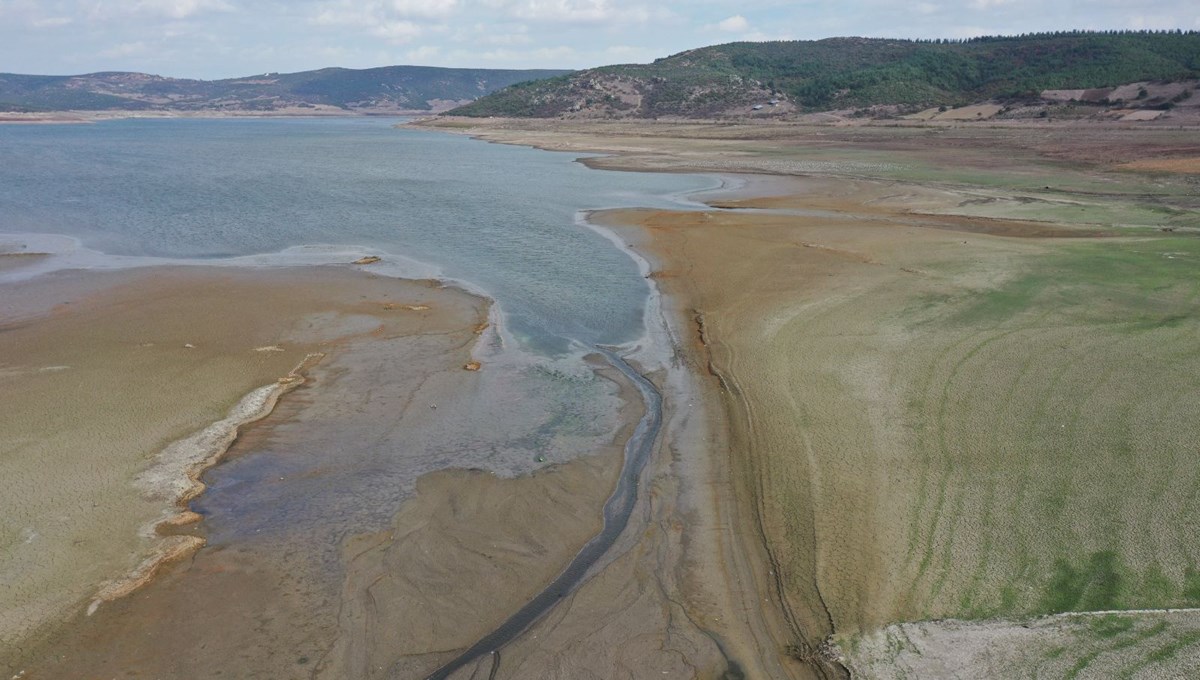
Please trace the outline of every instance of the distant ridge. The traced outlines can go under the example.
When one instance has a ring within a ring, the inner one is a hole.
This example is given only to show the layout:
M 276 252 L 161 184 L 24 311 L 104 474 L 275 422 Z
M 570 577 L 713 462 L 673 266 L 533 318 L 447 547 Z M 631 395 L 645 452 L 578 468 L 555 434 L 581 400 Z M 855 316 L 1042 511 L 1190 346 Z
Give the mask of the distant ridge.
M 1044 90 L 1109 88 L 1139 81 L 1185 80 L 1200 77 L 1200 33 L 1194 31 L 1090 32 L 1073 31 L 1003 37 L 983 37 L 960 41 L 851 38 L 728 44 L 689 50 L 645 65 L 616 65 L 575 72 L 548 80 L 514 85 L 452 111 L 455 115 L 476 116 L 641 118 L 764 115 L 839 110 L 888 105 L 915 111 L 923 107 L 956 106 L 991 99 L 1035 97 Z
M 104 72 L 72 76 L 51 76 L 0 74 L 0 111 L 162 111 L 203 112 L 276 111 L 300 109 L 330 109 L 370 113 L 443 110 L 519 82 L 565 74 L 566 70 L 512 70 L 444 68 L 417 66 L 390 66 L 360 70 L 332 68 L 288 74 L 272 73 L 214 81 L 180 79 L 131 72 Z

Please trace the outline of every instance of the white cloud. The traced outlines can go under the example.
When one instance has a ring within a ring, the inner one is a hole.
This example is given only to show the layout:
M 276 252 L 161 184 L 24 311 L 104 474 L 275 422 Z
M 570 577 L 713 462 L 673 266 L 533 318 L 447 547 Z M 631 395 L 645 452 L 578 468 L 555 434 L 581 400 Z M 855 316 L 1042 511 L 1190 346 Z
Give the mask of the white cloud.
M 98 56 L 108 59 L 118 59 L 143 55 L 149 51 L 149 46 L 143 41 L 122 43 L 100 52 Z
M 1140 30 L 1153 30 L 1178 28 L 1182 24 L 1175 17 L 1163 15 L 1148 15 L 1142 14 L 1132 16 L 1128 18 L 1127 23 L 1128 28 Z
M 483 5 L 519 19 L 538 22 L 595 24 L 616 23 L 643 23 L 672 16 L 672 12 L 659 5 L 627 4 L 610 0 L 482 0 Z
M 458 0 L 330 0 L 316 4 L 316 13 L 311 16 L 310 22 L 320 25 L 369 25 L 376 21 L 413 20 L 429 20 L 444 19 L 454 14 L 459 6 Z
M 71 17 L 59 16 L 52 17 L 36 18 L 31 21 L 30 25 L 35 28 L 56 28 L 70 24 L 74 21 Z
M 354 3 L 358 4 L 369 4 L 382 5 L 382 9 L 386 12 L 396 16 L 412 18 L 432 19 L 437 18 L 445 18 L 455 13 L 459 7 L 458 0 L 385 0 L 384 2 L 366 3 Z
M 234 8 L 225 0 L 120 0 L 116 2 L 92 2 L 89 14 L 90 18 L 103 20 L 135 15 L 145 15 L 177 19 L 183 19 L 207 12 L 230 12 Z
M 383 21 L 370 28 L 372 34 L 396 44 L 403 44 L 411 41 L 422 35 L 424 29 L 419 25 L 411 21 L 401 20 L 397 21 Z
M 450 36 L 455 42 L 473 45 L 500 46 L 518 46 L 531 44 L 535 40 L 530 34 L 528 26 L 523 24 L 500 22 L 484 23 L 480 22 L 469 26 L 461 27 Z
M 727 18 L 719 22 L 717 26 L 720 30 L 728 32 L 741 33 L 749 30 L 749 22 L 745 17 L 739 14 Z
M 35 0 L 0 0 L 0 29 L 21 27 L 44 28 L 52 28 L 69 24 L 73 21 L 70 15 L 81 9 L 76 2 L 39 2 Z
M 976 26 L 951 26 L 947 32 L 947 36 L 954 38 L 970 38 L 989 35 L 995 35 L 1002 34 L 1003 31 Z
M 566 46 L 556 46 L 554 47 L 546 47 L 530 50 L 514 50 L 502 48 L 485 52 L 481 55 L 486 62 L 515 63 L 531 63 L 560 64 L 567 63 L 576 57 L 577 53 L 573 48 Z
M 927 15 L 935 13 L 939 10 L 939 6 L 929 2 L 918 2 L 912 7 L 918 14 Z
M 309 16 L 308 23 L 316 26 L 357 28 L 394 44 L 406 44 L 422 36 L 431 28 L 440 28 L 442 20 L 449 18 L 459 7 L 458 0 L 373 0 L 356 2 L 352 0 L 335 0 L 318 4 L 316 13 Z
M 436 59 L 440 54 L 440 47 L 429 45 L 425 45 L 407 51 L 404 56 L 409 61 L 413 63 L 427 63 Z
M 980 10 L 987 10 L 996 7 L 1013 4 L 1015 0 L 971 0 L 970 5 L 974 8 Z
M 514 46 L 527 45 L 533 43 L 533 38 L 526 33 L 508 33 L 484 35 L 479 38 L 478 42 L 482 44 L 500 46 Z

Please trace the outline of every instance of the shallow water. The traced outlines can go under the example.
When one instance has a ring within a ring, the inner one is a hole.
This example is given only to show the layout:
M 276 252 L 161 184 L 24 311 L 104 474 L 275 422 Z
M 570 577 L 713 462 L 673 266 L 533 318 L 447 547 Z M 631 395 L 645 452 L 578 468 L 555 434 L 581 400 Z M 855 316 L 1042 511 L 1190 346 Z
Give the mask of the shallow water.
M 619 425 L 616 389 L 611 383 L 586 370 L 575 376 L 557 375 L 538 366 L 491 366 L 471 375 L 471 391 L 464 394 L 452 374 L 416 380 L 438 356 L 437 341 L 403 338 L 359 343 L 352 351 L 336 353 L 311 373 L 315 386 L 292 394 L 259 436 L 236 444 L 227 460 L 204 476 L 209 488 L 191 506 L 206 517 L 205 527 L 211 546 L 246 540 L 261 543 L 309 542 L 327 551 L 322 560 L 337 560 L 339 538 L 348 533 L 385 529 L 420 475 L 449 467 L 486 469 L 508 477 L 593 452 L 609 442 Z M 407 356 L 414 366 L 397 365 L 397 355 Z
M 261 266 L 347 261 L 349 252 L 375 252 L 386 256 L 375 273 L 444 277 L 465 282 L 498 302 L 506 349 L 490 348 L 468 391 L 446 376 L 422 379 L 415 395 L 409 393 L 414 380 L 396 356 L 421 357 L 420 338 L 376 339 L 333 354 L 312 372 L 312 384 L 289 395 L 273 416 L 241 439 L 224 462 L 203 476 L 209 489 L 190 505 L 206 518 L 199 528 L 210 548 L 194 564 L 232 554 L 287 572 L 317 596 L 305 617 L 326 626 L 344 574 L 342 547 L 348 536 L 385 529 L 422 474 L 446 467 L 471 467 L 511 476 L 609 447 L 620 426 L 618 388 L 586 367 L 580 356 L 593 345 L 622 345 L 642 338 L 650 288 L 636 262 L 607 236 L 581 223 L 581 210 L 609 207 L 671 207 L 687 201 L 683 195 L 715 186 L 705 177 L 595 171 L 575 162 L 576 155 L 491 144 L 447 134 L 392 128 L 393 120 L 127 120 L 80 126 L 0 126 L 0 246 L 6 234 L 65 235 L 93 252 L 57 259 L 72 266 L 130 266 L 166 262 Z M 74 241 L 46 236 L 29 249 L 71 250 Z M 227 605 L 216 598 L 206 605 L 216 611 Z M 241 635 L 232 628 L 212 635 Z
M 573 341 L 619 345 L 639 337 L 647 288 L 634 263 L 600 236 L 575 224 L 575 214 L 582 209 L 629 206 L 670 207 L 682 193 L 713 187 L 714 180 L 697 176 L 594 171 L 574 162 L 577 155 L 486 143 L 456 135 L 393 127 L 394 119 L 302 119 L 298 120 L 124 120 L 72 126 L 0 126 L 0 232 L 62 234 L 80 238 L 85 246 L 112 255 L 213 259 L 267 253 L 310 244 L 353 245 L 405 256 L 436 265 L 446 276 L 476 284 L 501 304 L 511 332 L 528 348 L 553 353 L 565 351 Z

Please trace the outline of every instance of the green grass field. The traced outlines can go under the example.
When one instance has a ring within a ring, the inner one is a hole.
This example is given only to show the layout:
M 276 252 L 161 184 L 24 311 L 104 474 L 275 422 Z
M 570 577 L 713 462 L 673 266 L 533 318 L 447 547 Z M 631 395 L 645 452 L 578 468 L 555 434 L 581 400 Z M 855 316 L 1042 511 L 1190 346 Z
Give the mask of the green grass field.
M 931 678 L 956 659 L 980 677 L 1047 678 L 1135 678 L 1192 677 L 1200 668 L 1200 613 L 1180 612 L 1167 620 L 1151 613 L 1038 619 L 1059 612 L 1200 608 L 1200 417 L 1200 238 L 1160 238 L 1036 243 L 1020 252 L 928 263 L 931 281 L 921 295 L 887 293 L 910 301 L 882 322 L 880 334 L 904 339 L 884 345 L 890 351 L 842 358 L 853 366 L 872 362 L 899 408 L 892 411 L 892 467 L 897 470 L 881 493 L 896 494 L 874 521 L 904 539 L 877 544 L 894 584 L 877 603 L 889 621 L 927 621 L 875 630 L 869 620 L 853 618 L 862 606 L 841 609 L 845 644 L 861 678 Z M 853 603 L 847 595 L 863 585 L 830 579 L 830 601 Z M 997 268 L 973 281 L 974 268 Z
M 1015 272 L 999 285 L 923 299 L 912 314 L 892 319 L 916 336 L 892 375 L 907 399 L 910 450 L 919 463 L 902 570 L 911 584 L 902 609 L 907 620 L 949 615 L 983 617 L 1067 611 L 1200 605 L 1188 585 L 1200 554 L 1200 547 L 1188 538 L 1200 532 L 1200 463 L 1198 459 L 1200 376 L 1200 239 L 1163 238 L 1051 246 L 1012 264 Z

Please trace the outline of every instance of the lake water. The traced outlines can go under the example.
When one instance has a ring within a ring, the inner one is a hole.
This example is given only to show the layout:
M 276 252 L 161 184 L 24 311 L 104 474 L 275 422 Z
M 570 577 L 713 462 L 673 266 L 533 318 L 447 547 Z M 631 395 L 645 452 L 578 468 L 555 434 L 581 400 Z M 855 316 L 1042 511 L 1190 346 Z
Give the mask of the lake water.
M 235 547 L 264 564 L 296 566 L 301 554 L 329 598 L 340 592 L 342 538 L 387 527 L 421 475 L 445 467 L 483 468 L 505 475 L 520 474 L 608 447 L 620 426 L 617 388 L 594 374 L 579 358 L 590 345 L 621 345 L 643 338 L 649 286 L 631 257 L 578 219 L 582 210 L 610 207 L 678 207 L 688 193 L 714 187 L 717 180 L 698 176 L 596 171 L 575 162 L 578 155 L 487 143 L 462 136 L 393 127 L 394 121 L 373 119 L 301 120 L 125 120 L 73 126 L 0 126 L 0 245 L 5 234 L 66 235 L 82 244 L 87 256 L 63 255 L 59 266 L 131 266 L 179 261 L 229 265 L 346 262 L 348 252 L 384 254 L 371 272 L 426 275 L 432 271 L 486 292 L 502 309 L 506 349 L 491 347 L 471 395 L 415 414 L 396 410 L 405 396 L 380 377 L 391 361 L 387 342 L 370 343 L 352 358 L 336 354 L 314 371 L 318 389 L 252 450 L 241 450 L 205 475 L 208 490 L 190 505 L 206 517 L 201 527 L 212 549 Z M 424 266 L 388 265 L 411 257 Z
M 0 232 L 70 235 L 87 247 L 111 255 L 212 259 L 280 252 L 290 247 L 318 244 L 354 246 L 412 258 L 436 266 L 445 276 L 473 283 L 500 303 L 510 332 L 527 348 L 551 354 L 566 351 L 572 342 L 620 344 L 636 339 L 642 332 L 642 316 L 648 288 L 631 259 L 598 234 L 575 223 L 579 210 L 608 207 L 677 205 L 682 194 L 714 186 L 714 180 L 697 176 L 593 171 L 574 161 L 578 155 L 487 143 L 462 136 L 393 127 L 393 120 L 355 118 L 278 120 L 119 120 L 90 125 L 0 126 Z

